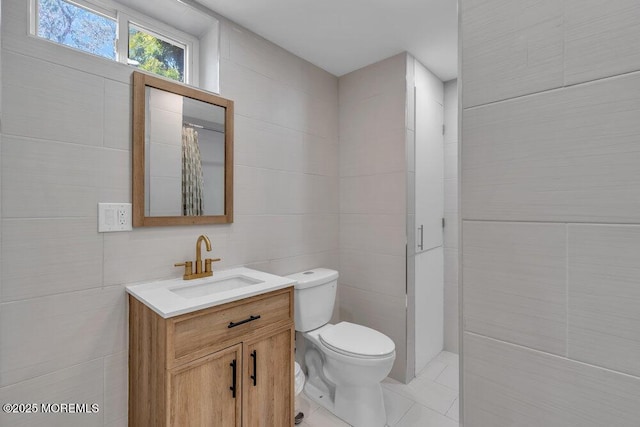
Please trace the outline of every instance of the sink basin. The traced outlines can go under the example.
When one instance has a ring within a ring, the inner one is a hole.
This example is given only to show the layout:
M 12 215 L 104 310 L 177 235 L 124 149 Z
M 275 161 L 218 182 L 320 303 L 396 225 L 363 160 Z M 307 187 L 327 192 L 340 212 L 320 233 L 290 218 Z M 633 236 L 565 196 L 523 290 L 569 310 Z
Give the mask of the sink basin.
M 225 278 L 210 278 L 207 282 L 190 285 L 183 285 L 168 289 L 170 291 L 184 298 L 188 299 L 201 297 L 221 292 L 237 289 L 262 283 L 265 281 L 243 275 L 237 275 Z
M 292 286 L 295 280 L 243 267 L 238 267 L 233 269 L 214 271 L 213 276 L 186 281 L 181 278 L 171 279 L 138 284 L 133 284 L 126 287 L 127 292 L 165 319 L 226 303 Z

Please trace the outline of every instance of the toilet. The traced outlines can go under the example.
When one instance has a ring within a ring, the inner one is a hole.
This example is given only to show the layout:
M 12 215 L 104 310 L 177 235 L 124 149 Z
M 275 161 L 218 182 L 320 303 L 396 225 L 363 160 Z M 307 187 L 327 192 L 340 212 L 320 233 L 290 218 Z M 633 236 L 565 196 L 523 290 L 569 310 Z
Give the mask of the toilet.
M 294 295 L 295 330 L 301 332 L 304 339 L 304 360 L 307 371 L 307 381 L 304 387 L 305 395 L 354 427 L 385 427 L 387 419 L 380 382 L 390 373 L 395 357 L 395 344 L 389 337 L 371 328 L 347 322 L 341 322 L 334 325 L 328 322 L 332 316 L 336 296 L 338 272 L 323 267 L 287 276 L 296 280 Z

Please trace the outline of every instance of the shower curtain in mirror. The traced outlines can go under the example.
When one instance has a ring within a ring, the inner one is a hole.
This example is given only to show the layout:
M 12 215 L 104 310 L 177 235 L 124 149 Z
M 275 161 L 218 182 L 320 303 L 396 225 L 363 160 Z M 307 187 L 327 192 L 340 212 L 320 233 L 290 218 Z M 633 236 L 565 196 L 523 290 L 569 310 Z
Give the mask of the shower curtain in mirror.
M 182 133 L 182 195 L 183 215 L 192 216 L 198 216 L 203 215 L 203 192 L 204 182 L 201 158 L 198 141 L 198 134 L 192 127 L 183 126 Z

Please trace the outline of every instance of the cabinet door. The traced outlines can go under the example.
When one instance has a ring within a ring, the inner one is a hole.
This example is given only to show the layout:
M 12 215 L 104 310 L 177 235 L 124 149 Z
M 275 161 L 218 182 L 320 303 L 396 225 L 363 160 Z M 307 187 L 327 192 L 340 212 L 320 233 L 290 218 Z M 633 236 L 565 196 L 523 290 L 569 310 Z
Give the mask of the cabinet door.
M 272 334 L 255 340 L 245 342 L 243 351 L 244 365 L 243 423 L 244 427 L 280 427 L 293 426 L 294 383 L 293 360 L 294 331 L 293 326 L 277 330 Z
M 443 245 L 443 226 L 442 221 L 444 209 L 444 152 L 443 129 L 443 109 L 441 97 L 438 101 L 434 95 L 430 81 L 436 78 L 429 75 L 423 67 L 416 67 L 415 72 L 415 196 L 416 252 L 421 252 Z
M 205 427 L 217 426 L 232 427 L 241 425 L 241 388 L 242 346 L 238 344 L 169 371 L 168 397 L 169 401 L 169 425 L 173 427 Z

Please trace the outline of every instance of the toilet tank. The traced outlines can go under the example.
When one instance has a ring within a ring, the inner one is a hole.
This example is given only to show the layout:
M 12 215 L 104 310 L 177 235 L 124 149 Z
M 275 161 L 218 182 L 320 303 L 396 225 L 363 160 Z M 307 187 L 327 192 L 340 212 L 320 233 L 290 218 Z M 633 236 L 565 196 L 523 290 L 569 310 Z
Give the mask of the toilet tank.
M 328 323 L 332 316 L 336 296 L 338 272 L 334 270 L 323 268 L 318 268 L 286 276 L 293 279 L 297 282 L 294 286 L 294 298 L 295 330 L 304 332 L 316 329 Z

